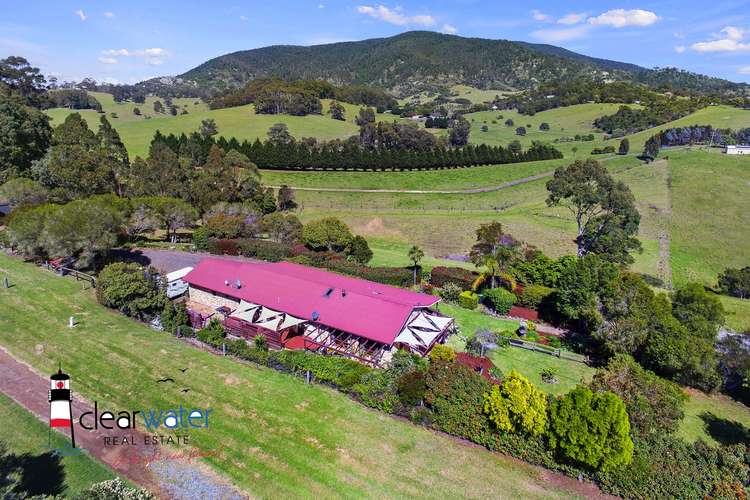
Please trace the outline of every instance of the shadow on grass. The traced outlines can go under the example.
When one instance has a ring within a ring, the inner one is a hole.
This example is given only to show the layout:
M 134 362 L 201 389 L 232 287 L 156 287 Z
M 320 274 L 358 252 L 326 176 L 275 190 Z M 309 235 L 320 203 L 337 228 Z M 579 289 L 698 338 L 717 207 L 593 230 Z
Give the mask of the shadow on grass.
M 34 455 L 27 453 L 21 455 L 9 454 L 3 454 L 0 448 L 0 491 L 7 488 L 11 498 L 22 498 L 38 496 L 53 496 L 63 494 L 65 487 L 65 472 L 61 457 L 57 453 L 50 452 Z
M 715 440 L 724 445 L 728 445 L 742 443 L 750 443 L 750 428 L 738 422 L 719 417 L 711 412 L 704 412 L 699 416 L 703 421 L 706 432 Z

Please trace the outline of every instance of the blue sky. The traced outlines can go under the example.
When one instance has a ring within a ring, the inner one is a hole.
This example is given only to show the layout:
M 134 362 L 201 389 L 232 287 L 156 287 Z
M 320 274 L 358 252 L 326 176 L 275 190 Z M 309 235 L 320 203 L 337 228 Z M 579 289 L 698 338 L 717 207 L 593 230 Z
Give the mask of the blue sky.
M 88 77 L 114 82 L 133 83 L 150 77 L 182 73 L 206 60 L 225 53 L 276 44 L 314 44 L 388 36 L 413 29 L 426 29 L 465 36 L 549 43 L 589 55 L 635 63 L 646 67 L 674 66 L 731 80 L 750 82 L 750 1 L 694 0 L 666 1 L 537 1 L 477 0 L 376 2 L 333 0 L 214 1 L 134 0 L 126 1 L 42 0 L 4 1 L 0 12 L 0 57 L 21 54 L 48 74 L 67 80 Z

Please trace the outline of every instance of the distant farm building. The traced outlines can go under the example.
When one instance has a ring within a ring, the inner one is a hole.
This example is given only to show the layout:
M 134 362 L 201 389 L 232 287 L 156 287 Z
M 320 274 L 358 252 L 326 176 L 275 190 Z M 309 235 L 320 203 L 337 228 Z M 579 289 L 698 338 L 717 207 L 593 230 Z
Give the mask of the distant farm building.
M 444 342 L 455 326 L 453 320 L 432 309 L 440 302 L 438 297 L 337 274 L 288 262 L 270 263 L 247 263 L 206 257 L 182 279 L 189 285 L 187 307 L 194 328 L 201 328 L 214 318 L 221 320 L 228 334 L 248 340 L 258 335 L 264 335 L 271 347 L 316 351 L 346 356 L 372 366 L 386 366 L 396 348 L 403 348 L 426 356 L 435 344 Z
M 731 155 L 746 155 L 750 154 L 750 146 L 744 145 L 727 145 L 725 149 L 725 153 Z

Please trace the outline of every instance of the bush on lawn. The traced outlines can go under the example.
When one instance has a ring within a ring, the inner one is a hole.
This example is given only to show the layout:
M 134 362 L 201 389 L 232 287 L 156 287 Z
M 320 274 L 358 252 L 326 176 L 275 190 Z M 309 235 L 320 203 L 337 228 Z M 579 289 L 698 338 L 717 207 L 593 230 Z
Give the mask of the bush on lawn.
M 484 394 L 484 411 L 488 416 L 491 422 L 502 432 L 524 433 L 536 436 L 542 435 L 546 429 L 547 421 L 547 402 L 545 394 L 515 370 L 511 371 L 503 381 L 501 387 L 494 385 L 489 393 Z
M 478 295 L 475 293 L 467 290 L 461 293 L 459 297 L 459 305 L 463 308 L 467 309 L 472 310 L 476 309 L 478 305 Z
M 240 254 L 246 257 L 250 257 L 272 262 L 276 262 L 282 260 L 290 255 L 290 249 L 288 245 L 268 240 L 246 239 L 241 239 L 236 241 Z
M 445 432 L 468 439 L 476 443 L 486 445 L 490 440 L 491 433 L 490 422 L 483 411 L 484 405 L 484 394 L 490 391 L 491 386 L 490 382 L 478 375 L 471 369 L 461 364 L 441 362 L 432 362 L 427 372 L 426 381 L 425 403 L 433 412 L 433 426 Z
M 550 427 L 549 438 L 550 447 L 555 450 L 564 459 L 598 471 L 612 470 L 631 462 L 634 446 L 629 434 L 630 428 L 625 405 L 621 399 L 611 392 L 595 393 L 585 386 L 579 386 L 551 403 L 549 422 Z
M 486 304 L 499 314 L 504 315 L 508 313 L 514 304 L 516 299 L 516 295 L 509 291 L 503 288 L 495 288 L 484 291 L 484 299 Z
M 130 487 L 119 477 L 114 479 L 93 484 L 87 489 L 80 492 L 74 498 L 77 500 L 154 500 L 157 498 L 148 491 L 144 489 Z M 53 497 L 43 497 L 47 499 Z M 34 498 L 42 498 L 41 496 Z
M 328 356 L 310 353 L 303 351 L 283 350 L 269 352 L 269 364 L 274 364 L 278 367 L 295 374 L 304 375 L 308 369 L 315 379 L 322 383 L 329 384 L 349 391 L 356 384 L 360 383 L 365 375 L 369 373 L 372 369 L 354 360 L 337 356 Z
M 448 282 L 441 288 L 437 288 L 439 296 L 447 302 L 454 303 L 458 303 L 460 295 L 462 290 L 459 286 L 452 282 Z
M 206 326 L 197 332 L 196 336 L 200 341 L 217 348 L 221 346 L 224 341 L 225 331 L 221 321 L 217 319 L 212 319 Z
M 518 297 L 518 304 L 525 307 L 537 310 L 543 302 L 544 302 L 554 293 L 554 289 L 541 285 L 530 284 L 524 287 L 523 290 Z
M 431 350 L 429 355 L 430 361 L 435 362 L 454 362 L 456 359 L 456 354 L 454 350 L 450 347 L 446 345 L 442 344 L 436 344 Z
M 471 286 L 478 274 L 463 268 L 455 267 L 435 266 L 431 272 L 431 284 L 436 287 L 442 288 L 448 283 L 452 283 L 458 286 L 463 290 L 469 290 Z
M 97 280 L 96 296 L 100 304 L 110 308 L 116 309 L 126 315 L 143 320 L 149 319 L 163 310 L 166 298 L 158 282 L 159 274 L 154 268 L 146 269 L 135 263 L 118 262 L 106 266 L 99 274 Z
M 397 381 L 397 391 L 399 399 L 404 406 L 412 407 L 417 405 L 424 400 L 426 388 L 426 373 L 421 370 L 417 370 L 405 373 L 400 376 Z
M 184 303 L 173 303 L 167 300 L 160 316 L 161 323 L 164 330 L 174 335 L 177 333 L 178 327 L 182 335 L 188 335 L 190 331 L 191 322 Z

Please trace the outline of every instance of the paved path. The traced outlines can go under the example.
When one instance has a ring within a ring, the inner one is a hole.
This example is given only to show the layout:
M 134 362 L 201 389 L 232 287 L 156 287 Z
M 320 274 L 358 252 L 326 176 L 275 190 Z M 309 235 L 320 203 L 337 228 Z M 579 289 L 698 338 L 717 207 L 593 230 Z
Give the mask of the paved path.
M 179 458 L 173 456 L 183 450 L 176 448 L 153 446 L 105 446 L 103 441 L 104 433 L 100 430 L 85 431 L 78 426 L 76 417 L 85 412 L 94 410 L 92 406 L 76 396 L 74 376 L 71 386 L 74 395 L 73 408 L 77 446 L 108 466 L 120 475 L 164 498 L 177 499 L 240 499 L 245 497 L 230 484 L 217 476 L 206 466 L 195 459 Z M 47 398 L 49 379 L 37 373 L 30 367 L 13 357 L 0 345 L 0 390 L 46 424 L 49 417 L 49 404 Z M 144 433 L 127 431 L 135 437 L 135 441 L 143 443 Z M 185 455 L 196 450 L 184 449 Z M 123 435 L 118 432 L 107 435 Z M 70 435 L 67 429 L 64 434 Z
M 140 248 L 135 250 L 121 251 L 117 255 L 119 259 L 135 261 L 142 265 L 152 266 L 163 272 L 168 273 L 187 267 L 195 267 L 202 259 L 207 258 L 228 260 L 244 262 L 262 262 L 255 259 L 240 256 L 218 255 L 202 252 L 192 252 L 177 250 L 168 250 L 149 248 Z

